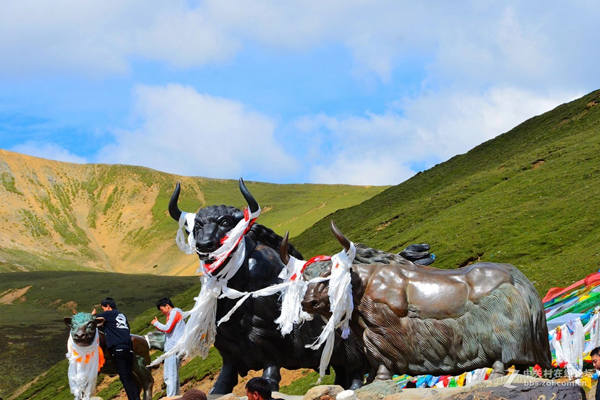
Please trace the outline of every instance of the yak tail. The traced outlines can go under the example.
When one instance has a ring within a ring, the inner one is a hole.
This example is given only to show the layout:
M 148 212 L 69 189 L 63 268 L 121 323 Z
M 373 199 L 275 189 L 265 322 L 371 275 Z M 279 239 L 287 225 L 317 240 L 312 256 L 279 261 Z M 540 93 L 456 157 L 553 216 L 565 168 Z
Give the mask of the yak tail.
M 542 302 L 534 286 L 522 272 L 514 266 L 510 265 L 511 269 L 511 274 L 515 286 L 522 295 L 524 300 L 528 305 L 531 312 L 530 319 L 530 330 L 532 337 L 529 343 L 533 344 L 533 348 L 529 349 L 528 353 L 533 355 L 535 362 L 543 368 L 551 368 L 551 355 L 546 318 Z

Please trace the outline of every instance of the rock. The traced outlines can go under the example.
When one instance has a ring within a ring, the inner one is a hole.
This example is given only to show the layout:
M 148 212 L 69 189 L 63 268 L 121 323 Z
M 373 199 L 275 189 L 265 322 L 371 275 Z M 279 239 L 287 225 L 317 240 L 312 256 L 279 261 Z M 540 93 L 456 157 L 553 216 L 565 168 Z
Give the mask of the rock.
M 399 393 L 402 391 L 398 386 L 393 380 L 386 380 L 382 381 L 375 381 L 356 390 L 356 397 L 360 400 L 382 400 L 385 396 L 394 394 Z
M 304 395 L 303 400 L 319 400 L 323 396 L 327 396 L 333 399 L 337 396 L 336 395 L 345 390 L 341 386 L 337 385 L 320 385 L 312 388 Z
M 584 389 L 577 385 L 553 384 L 552 385 L 538 384 L 531 385 L 527 384 L 517 384 L 510 387 L 502 386 L 477 389 L 473 391 L 456 394 L 444 398 L 450 400 L 473 400 L 485 398 L 486 399 L 513 399 L 517 400 L 540 399 L 567 400 L 586 400 Z
M 406 389 L 399 393 L 387 396 L 384 400 L 467 400 L 486 399 L 493 400 L 506 399 L 527 400 L 531 399 L 562 400 L 582 400 L 586 398 L 583 389 L 578 385 L 566 383 L 558 383 L 554 381 L 519 375 L 509 376 L 482 382 L 466 387 L 418 389 Z
M 336 400 L 357 400 L 357 398 L 355 392 L 352 390 L 344 390 L 336 395 Z

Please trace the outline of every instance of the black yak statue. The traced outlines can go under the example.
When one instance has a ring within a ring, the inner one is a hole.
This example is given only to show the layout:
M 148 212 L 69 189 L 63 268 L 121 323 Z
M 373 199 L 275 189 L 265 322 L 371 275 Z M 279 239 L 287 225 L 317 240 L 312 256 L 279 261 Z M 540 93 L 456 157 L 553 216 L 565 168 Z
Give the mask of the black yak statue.
M 249 297 L 231 316 L 227 321 L 217 326 L 214 344 L 224 360 L 221 371 L 210 393 L 217 394 L 230 393 L 238 380 L 238 375 L 245 376 L 249 370 L 263 370 L 263 377 L 269 380 L 273 389 L 277 391 L 280 378 L 280 369 L 319 368 L 320 351 L 306 349 L 305 345 L 311 343 L 321 332 L 324 322 L 319 317 L 295 326 L 290 334 L 283 336 L 274 322 L 281 310 L 279 294 L 256 298 Z M 240 292 L 251 292 L 277 284 L 282 281 L 278 276 L 284 267 L 278 254 L 282 238 L 270 229 L 259 224 L 252 224 L 242 238 L 245 248 L 243 262 L 235 274 L 227 280 L 227 287 Z M 192 228 L 185 227 L 188 235 L 193 230 L 193 249 L 202 261 L 212 263 L 210 254 L 220 247 L 225 237 L 244 217 L 244 212 L 231 206 L 220 205 L 201 208 L 195 215 Z M 366 361 L 356 338 L 351 336 L 347 341 L 337 338 L 330 364 L 336 372 L 336 383 L 346 388 L 355 388 L 359 387 L 368 368 Z M 220 297 L 217 301 L 216 316 L 217 322 L 233 308 L 238 300 Z M 181 185 L 177 184 L 169 204 L 169 214 L 178 222 L 183 215 L 177 204 Z M 239 188 L 247 203 L 249 212 L 254 213 L 260 208 L 240 178 Z M 214 275 L 230 261 L 231 257 L 210 273 Z M 303 257 L 291 246 L 290 251 L 297 259 Z

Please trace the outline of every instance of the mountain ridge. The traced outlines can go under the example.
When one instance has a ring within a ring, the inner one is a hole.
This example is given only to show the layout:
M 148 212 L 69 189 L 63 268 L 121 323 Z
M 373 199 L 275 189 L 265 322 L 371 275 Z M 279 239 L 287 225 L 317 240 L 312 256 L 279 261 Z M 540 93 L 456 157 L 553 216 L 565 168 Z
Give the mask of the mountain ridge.
M 225 204 L 241 207 L 246 206 L 235 181 L 174 175 L 143 167 L 122 165 L 66 163 L 28 156 L 0 149 L 0 200 L 5 205 L 0 211 L 0 218 L 3 228 L 0 238 L 0 271 L 29 270 L 100 270 L 131 273 L 152 273 L 178 275 L 194 274 L 198 260 L 179 252 L 174 242 L 177 225 L 168 215 L 167 203 L 176 182 L 182 183 L 181 209 L 194 212 L 203 205 Z M 362 202 L 386 187 L 335 185 L 280 185 L 257 182 L 246 182 L 264 210 L 259 221 L 280 233 L 290 230 L 297 233 L 336 209 Z

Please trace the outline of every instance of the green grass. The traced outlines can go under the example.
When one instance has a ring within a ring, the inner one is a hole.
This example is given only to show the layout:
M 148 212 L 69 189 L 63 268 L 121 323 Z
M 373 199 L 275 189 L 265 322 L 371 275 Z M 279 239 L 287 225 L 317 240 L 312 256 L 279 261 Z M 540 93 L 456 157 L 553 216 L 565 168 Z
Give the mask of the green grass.
M 25 225 L 34 237 L 48 236 L 49 234 L 48 230 L 45 224 L 38 216 L 34 214 L 30 211 L 26 209 L 22 209 L 21 212 L 22 216 L 22 220 Z
M 301 378 L 296 380 L 290 384 L 281 388 L 280 387 L 280 392 L 285 394 L 292 395 L 304 395 L 311 387 L 317 386 L 317 382 L 320 375 L 316 372 L 312 371 L 305 376 Z M 335 373 L 332 369 L 331 374 L 325 375 L 320 384 L 323 385 L 330 385 L 334 384 L 335 378 Z
M 15 183 L 15 179 L 13 175 L 9 172 L 4 172 L 0 173 L 0 182 L 2 185 L 7 191 L 15 194 L 22 195 L 23 193 L 19 191 L 16 187 Z
M 74 396 L 70 393 L 67 374 L 68 366 L 68 361 L 64 359 L 52 366 L 22 393 L 14 398 L 14 400 L 28 400 L 32 399 L 41 400 L 72 400 Z
M 351 240 L 389 251 L 399 251 L 411 243 L 429 242 L 438 257 L 434 266 L 453 269 L 474 259 L 515 264 L 533 281 L 541 295 L 550 287 L 567 285 L 600 268 L 600 212 L 600 90 L 531 119 L 502 135 L 415 176 L 402 184 L 392 187 L 360 204 L 334 213 L 299 235 L 293 242 L 305 256 L 339 251 L 339 246 L 329 231 L 329 219 L 333 220 Z

